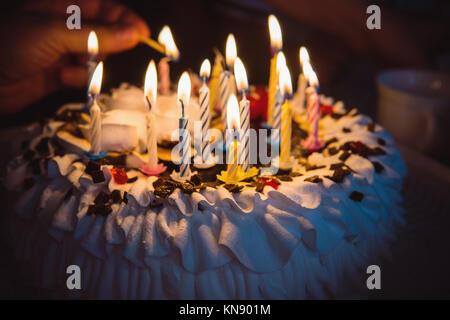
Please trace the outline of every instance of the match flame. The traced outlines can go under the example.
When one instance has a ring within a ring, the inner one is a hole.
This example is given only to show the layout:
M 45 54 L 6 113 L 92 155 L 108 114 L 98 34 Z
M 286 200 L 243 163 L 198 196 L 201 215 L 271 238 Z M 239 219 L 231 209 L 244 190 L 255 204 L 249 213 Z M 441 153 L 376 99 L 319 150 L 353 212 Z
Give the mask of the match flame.
M 98 53 L 98 39 L 96 34 L 94 31 L 90 31 L 88 38 L 88 54 L 91 56 L 96 56 Z
M 309 54 L 307 50 L 304 46 L 302 46 L 299 51 L 299 56 L 300 64 L 302 67 L 303 69 L 303 65 L 306 63 L 310 63 L 310 59 Z
M 227 115 L 228 129 L 236 130 L 240 130 L 240 122 L 239 105 L 236 96 L 233 94 L 231 94 L 228 100 L 227 107 Z
M 289 70 L 287 66 L 283 66 L 280 71 L 279 76 L 279 85 L 281 92 L 284 96 L 290 96 L 292 93 L 292 83 L 290 74 Z
M 149 100 L 151 105 L 148 107 L 154 108 L 155 106 L 156 101 L 157 97 L 157 72 L 154 60 L 151 60 L 148 66 L 145 77 L 144 88 L 144 94 Z
M 272 49 L 276 52 L 282 49 L 282 37 L 280 25 L 277 19 L 274 15 L 270 15 L 268 19 L 269 30 L 271 45 Z
M 209 77 L 211 70 L 211 65 L 209 60 L 207 59 L 205 59 L 202 64 L 200 70 L 200 77 L 205 79 Z
M 287 65 L 284 53 L 281 50 L 277 55 L 276 67 L 277 73 L 278 75 L 280 71 L 284 66 L 288 66 Z
M 319 84 L 318 78 L 312 67 L 309 63 L 306 63 L 303 68 L 306 80 L 309 82 L 310 86 L 318 86 Z
M 189 105 L 191 92 L 191 84 L 189 75 L 187 72 L 183 72 L 183 73 L 180 78 L 178 84 L 178 89 L 177 100 L 179 101 L 181 100 L 184 105 L 184 109 L 185 108 Z M 183 114 L 184 116 L 184 111 Z
M 236 81 L 237 89 L 244 94 L 245 92 L 248 88 L 248 82 L 246 70 L 240 58 L 238 57 L 237 57 L 234 64 L 234 72 Z
M 91 79 L 91 81 L 89 87 L 89 94 L 93 97 L 95 97 L 99 95 L 101 89 L 103 70 L 103 62 L 100 62 L 96 67 Z
M 230 69 L 233 68 L 234 62 L 237 56 L 237 51 L 235 38 L 233 34 L 229 34 L 227 39 L 226 46 L 226 61 L 227 65 Z
M 177 47 L 175 43 L 170 29 L 168 26 L 164 26 L 160 33 L 159 32 L 158 41 L 165 46 L 165 52 L 166 56 L 170 58 L 170 59 L 177 60 L 179 56 L 179 52 Z

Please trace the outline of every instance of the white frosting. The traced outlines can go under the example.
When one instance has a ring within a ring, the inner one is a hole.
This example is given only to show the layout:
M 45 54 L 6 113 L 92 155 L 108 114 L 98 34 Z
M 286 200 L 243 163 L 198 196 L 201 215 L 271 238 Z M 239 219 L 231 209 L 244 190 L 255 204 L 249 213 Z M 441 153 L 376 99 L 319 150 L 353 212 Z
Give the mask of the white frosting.
M 307 171 L 301 166 L 296 167 L 304 174 L 288 182 L 281 182 L 278 191 L 266 185 L 263 193 L 256 192 L 254 188 L 246 188 L 240 193 L 231 193 L 223 187 L 207 188 L 189 195 L 176 188 L 162 208 L 152 208 L 148 206 L 155 197 L 153 185 L 155 177 L 145 177 L 136 171 L 127 172 L 129 177 L 138 176 L 137 182 L 117 185 L 109 173 L 110 166 L 102 166 L 107 182 L 94 184 L 91 177 L 84 172 L 85 166 L 82 162 L 72 162 L 80 156 L 72 154 L 52 158 L 49 162 L 46 176 L 37 177 L 33 187 L 23 192 L 19 180 L 25 177 L 23 165 L 15 163 L 9 174 L 16 177 L 10 186 L 20 196 L 16 210 L 19 216 L 31 219 L 20 226 L 13 239 L 21 257 L 38 265 L 45 285 L 54 285 L 65 273 L 64 264 L 76 264 L 82 267 L 85 292 L 89 297 L 110 298 L 262 299 L 271 298 L 325 298 L 328 291 L 335 295 L 343 285 L 345 272 L 352 272 L 384 249 L 402 215 L 400 190 L 406 171 L 404 163 L 389 134 L 378 125 L 373 134 L 366 129 L 370 119 L 364 116 L 346 117 L 336 121 L 328 117 L 323 120 L 324 138 L 338 137 L 337 147 L 348 141 L 360 141 L 369 146 L 376 146 L 378 137 L 384 138 L 386 155 L 366 159 L 354 154 L 345 162 L 354 172 L 344 178 L 343 183 L 336 183 L 323 176 L 332 175 L 329 165 L 341 162 L 338 158 L 342 152 L 330 157 L 315 153 L 308 157 L 308 163 L 326 168 Z M 128 192 L 128 204 L 113 204 L 111 213 L 105 217 L 86 214 L 100 190 Z M 352 191 L 359 191 L 365 196 L 361 202 L 355 202 L 348 197 Z M 370 160 L 376 160 L 384 166 L 384 171 L 376 174 Z M 324 180 L 317 184 L 305 181 L 309 177 L 319 175 Z M 351 133 L 342 133 L 343 126 L 351 129 Z M 70 189 L 74 189 L 70 197 L 65 196 Z M 42 236 L 47 232 L 53 240 Z M 36 246 L 42 254 L 34 254 Z

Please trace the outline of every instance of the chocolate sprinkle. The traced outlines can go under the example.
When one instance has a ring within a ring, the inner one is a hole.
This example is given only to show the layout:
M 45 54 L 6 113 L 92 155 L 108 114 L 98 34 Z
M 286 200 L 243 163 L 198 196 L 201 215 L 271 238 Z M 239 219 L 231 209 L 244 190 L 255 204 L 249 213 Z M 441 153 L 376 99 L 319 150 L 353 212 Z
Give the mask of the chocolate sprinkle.
M 282 181 L 287 181 L 285 182 L 293 181 L 292 177 L 291 177 L 288 175 L 281 175 L 277 176 L 278 179 Z
M 113 190 L 111 194 L 111 199 L 113 203 L 120 203 L 122 200 L 121 194 L 120 190 Z
M 95 204 L 104 204 L 108 203 L 109 199 L 109 196 L 106 192 L 102 191 L 101 191 L 97 196 L 94 201 Z
M 373 166 L 374 164 L 375 171 L 376 173 L 380 173 L 384 170 L 384 166 L 380 163 L 376 161 L 372 161 Z
M 100 164 L 96 162 L 90 160 L 86 166 L 85 171 L 88 174 L 90 174 L 95 171 L 99 171 L 100 169 Z
M 372 132 L 376 131 L 375 130 L 376 123 L 372 121 L 369 125 L 368 123 L 367 129 L 368 127 L 368 131 Z
M 135 177 L 129 178 L 127 182 L 128 183 L 133 183 L 137 181 L 138 177 L 136 175 Z
M 243 188 L 243 186 L 241 186 L 234 184 L 225 184 L 224 186 L 228 191 L 232 193 L 236 193 L 240 192 Z
M 125 190 L 123 197 L 123 202 L 126 204 L 128 204 L 128 197 L 127 196 L 128 194 Z
M 264 181 L 258 181 L 256 185 L 256 191 L 262 193 L 264 189 L 265 185 Z
M 302 176 L 302 174 L 298 172 L 290 172 L 290 174 L 288 174 L 292 177 L 295 177 Z
M 94 171 L 90 174 L 92 178 L 94 183 L 100 183 L 105 181 L 105 177 L 104 176 L 103 171 L 99 170 L 98 171 Z
M 343 161 L 344 162 L 349 158 L 351 154 L 347 151 L 346 151 L 339 156 L 339 160 Z
M 325 168 L 325 165 L 318 166 L 316 165 L 312 165 L 308 163 L 305 166 L 307 171 L 309 171 Z
M 338 139 L 335 137 L 332 138 L 326 141 L 325 146 L 326 147 L 333 143 L 338 142 Z
M 112 209 L 110 205 L 108 204 L 93 204 L 95 205 L 90 205 L 88 208 L 87 215 L 91 215 L 93 214 L 102 216 L 106 216 L 112 212 Z
M 200 175 L 198 174 L 196 174 L 192 176 L 190 180 L 195 186 L 201 185 L 201 184 L 203 181 Z
M 321 179 L 320 177 L 316 175 L 305 179 L 305 181 L 314 183 L 318 183 L 322 181 L 322 177 Z
M 339 151 L 336 147 L 332 147 L 328 149 L 328 153 L 332 156 L 338 153 Z
M 378 138 L 377 140 L 379 145 L 384 146 L 386 145 L 386 141 L 382 138 Z
M 195 191 L 194 187 L 191 183 L 187 182 L 185 182 L 181 184 L 181 188 L 182 192 L 187 194 L 191 194 Z
M 156 188 L 155 187 L 154 194 L 164 199 L 169 197 L 172 192 L 173 192 L 175 188 L 172 187 L 167 185 L 162 185 L 164 186 L 160 186 Z
M 353 191 L 349 196 L 350 199 L 356 202 L 361 202 L 364 197 L 364 196 L 361 192 L 355 191 Z
M 343 127 L 342 130 L 344 133 L 350 133 L 351 131 L 352 130 L 346 127 Z

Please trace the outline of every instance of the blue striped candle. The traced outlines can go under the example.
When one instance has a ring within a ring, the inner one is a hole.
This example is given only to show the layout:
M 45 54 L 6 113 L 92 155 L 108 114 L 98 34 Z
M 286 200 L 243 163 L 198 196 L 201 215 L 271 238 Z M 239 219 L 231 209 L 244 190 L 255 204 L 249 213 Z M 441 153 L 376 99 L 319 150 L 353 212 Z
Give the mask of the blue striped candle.
M 190 176 L 190 165 L 189 167 L 190 159 L 190 136 L 188 126 L 189 121 L 187 117 L 183 115 L 179 120 L 179 126 L 180 148 L 180 178 L 186 178 Z
M 250 113 L 249 102 L 246 97 L 244 92 L 243 97 L 240 103 L 240 117 L 242 134 L 241 158 L 242 169 L 246 172 L 248 171 L 250 163 L 250 154 L 249 150 L 250 146 L 249 147 L 250 141 Z
M 271 136 L 272 143 L 272 147 L 279 148 L 280 140 L 282 114 L 281 110 L 283 102 L 283 96 L 278 88 L 276 92 L 275 103 L 273 111 L 273 128 Z

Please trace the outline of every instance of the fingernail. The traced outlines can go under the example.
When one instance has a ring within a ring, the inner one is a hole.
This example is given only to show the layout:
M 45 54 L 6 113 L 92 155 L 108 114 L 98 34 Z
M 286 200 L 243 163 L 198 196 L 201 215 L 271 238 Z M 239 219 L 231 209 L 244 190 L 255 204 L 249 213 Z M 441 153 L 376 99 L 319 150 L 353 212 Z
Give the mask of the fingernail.
M 121 27 L 116 33 L 116 37 L 118 41 L 128 41 L 132 40 L 136 37 L 137 31 L 134 27 Z

